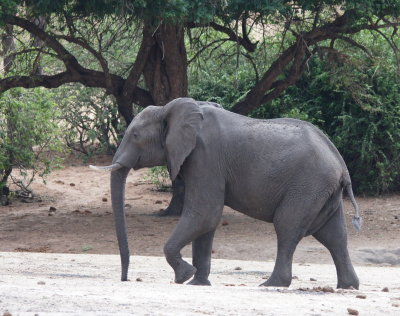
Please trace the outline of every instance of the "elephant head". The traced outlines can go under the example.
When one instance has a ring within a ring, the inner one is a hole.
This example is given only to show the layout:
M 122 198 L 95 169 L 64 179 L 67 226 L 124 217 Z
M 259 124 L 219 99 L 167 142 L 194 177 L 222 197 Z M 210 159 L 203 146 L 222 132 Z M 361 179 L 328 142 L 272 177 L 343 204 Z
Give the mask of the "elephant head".
M 112 204 L 121 259 L 122 269 L 121 280 L 126 282 L 129 263 L 129 253 L 124 210 L 124 195 L 126 179 L 131 168 L 135 170 L 145 167 L 150 167 L 162 165 L 167 165 L 172 181 L 176 178 L 185 160 L 196 146 L 197 136 L 202 124 L 203 117 L 201 108 L 195 100 L 188 98 L 179 98 L 170 102 L 163 107 L 157 106 L 149 106 L 136 116 L 127 129 L 110 166 L 101 167 L 91 166 L 93 169 L 111 170 L 111 188 Z

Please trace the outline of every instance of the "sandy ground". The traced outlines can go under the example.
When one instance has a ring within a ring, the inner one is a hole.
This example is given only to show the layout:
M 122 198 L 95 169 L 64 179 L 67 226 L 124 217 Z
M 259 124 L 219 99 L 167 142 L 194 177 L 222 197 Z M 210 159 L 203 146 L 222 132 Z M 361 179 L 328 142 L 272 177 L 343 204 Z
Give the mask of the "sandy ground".
M 52 173 L 44 184 L 38 180 L 31 186 L 40 199 L 30 203 L 15 200 L 10 206 L 0 207 L 0 251 L 74 253 L 118 254 L 111 208 L 108 172 L 100 172 L 87 168 L 90 162 L 102 165 L 110 163 L 111 157 L 105 156 L 86 163 L 76 159 L 69 159 L 64 169 Z M 349 248 L 353 261 L 358 264 L 400 264 L 400 195 L 367 198 L 357 197 L 365 221 L 362 232 L 355 232 L 350 223 L 354 212 L 348 200 L 345 201 L 349 236 Z M 131 172 L 127 180 L 126 199 L 126 208 L 130 247 L 133 255 L 163 256 L 163 246 L 178 221 L 178 218 L 161 218 L 153 215 L 167 206 L 171 197 L 170 193 L 154 191 L 154 185 L 145 180 L 147 171 L 141 170 L 136 172 Z M 213 258 L 254 260 L 259 261 L 274 260 L 276 252 L 276 236 L 272 225 L 241 214 L 226 207 L 214 241 Z M 332 263 L 331 258 L 327 250 L 311 237 L 306 237 L 299 245 L 295 253 L 294 261 L 300 263 Z M 183 254 L 191 257 L 191 247 L 185 247 Z M 54 211 L 49 211 L 52 206 Z
M 210 279 L 213 285 L 209 288 L 172 284 L 172 273 L 164 258 L 136 256 L 132 258 L 133 266 L 130 273 L 130 282 L 119 282 L 119 257 L 114 255 L 19 253 L 0 253 L 0 315 L 7 311 L 13 315 L 183 315 L 348 315 L 348 308 L 358 311 L 360 315 L 400 315 L 400 268 L 390 267 L 385 268 L 357 266 L 356 270 L 361 280 L 360 290 L 334 290 L 327 288 L 323 292 L 319 288 L 334 287 L 336 280 L 333 266 L 316 264 L 308 265 L 295 264 L 293 269 L 295 277 L 290 288 L 286 289 L 257 287 L 266 275 L 270 273 L 273 267 L 273 262 L 261 262 L 217 259 L 213 260 L 213 265 Z M 387 286 L 387 293 L 381 290 Z
M 226 207 L 216 234 L 213 247 L 212 288 L 201 288 L 171 284 L 173 273 L 163 258 L 163 246 L 179 218 L 157 218 L 156 213 L 167 206 L 171 197 L 170 193 L 156 191 L 146 178 L 147 170 L 131 172 L 127 180 L 126 209 L 130 248 L 134 257 L 130 279 L 142 278 L 144 282 L 119 283 L 119 259 L 115 256 L 118 252 L 111 209 L 108 172 L 95 172 L 87 167 L 89 163 L 108 165 L 112 157 L 104 156 L 85 163 L 76 159 L 68 159 L 64 169 L 51 173 L 45 184 L 37 180 L 31 187 L 37 196 L 34 200 L 19 200 L 0 208 L 0 256 L 0 316 L 7 309 L 14 315 L 54 314 L 83 315 L 135 314 L 160 315 L 214 314 L 219 315 L 290 315 L 294 313 L 307 315 L 346 314 L 348 307 L 358 309 L 361 315 L 400 314 L 400 274 L 400 195 L 377 197 L 357 197 L 364 219 L 363 231 L 357 233 L 350 224 L 353 211 L 349 201 L 345 200 L 350 253 L 361 281 L 361 290 L 330 293 L 297 290 L 302 287 L 335 286 L 336 276 L 331 258 L 327 250 L 311 237 L 305 238 L 296 248 L 294 274 L 300 278 L 295 280 L 289 290 L 264 289 L 256 287 L 272 269 L 276 251 L 276 236 L 272 225 L 247 217 Z M 183 256 L 191 257 L 191 250 L 189 245 L 183 249 Z M 355 298 L 360 293 L 367 295 L 367 299 Z M 381 292 L 383 287 L 388 287 L 390 292 Z M 218 259 L 242 260 L 246 261 L 223 261 Z M 243 270 L 233 270 L 238 265 Z

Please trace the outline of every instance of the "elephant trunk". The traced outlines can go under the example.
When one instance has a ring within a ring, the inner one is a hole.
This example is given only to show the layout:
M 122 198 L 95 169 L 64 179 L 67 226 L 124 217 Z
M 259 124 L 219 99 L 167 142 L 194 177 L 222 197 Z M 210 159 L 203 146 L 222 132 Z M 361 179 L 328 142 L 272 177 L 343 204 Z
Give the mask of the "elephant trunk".
M 127 281 L 127 277 L 129 264 L 129 260 L 130 256 L 127 235 L 124 206 L 125 190 L 126 179 L 129 172 L 130 168 L 125 167 L 121 167 L 111 172 L 111 194 L 114 217 L 116 230 L 120 253 L 121 261 L 121 281 Z

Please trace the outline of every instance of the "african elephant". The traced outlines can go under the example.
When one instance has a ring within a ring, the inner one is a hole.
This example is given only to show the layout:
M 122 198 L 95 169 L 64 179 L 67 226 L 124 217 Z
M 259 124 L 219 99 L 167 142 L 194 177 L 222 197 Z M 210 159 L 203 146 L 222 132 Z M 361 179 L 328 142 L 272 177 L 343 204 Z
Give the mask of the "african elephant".
M 296 246 L 303 237 L 312 235 L 330 251 L 336 267 L 338 288 L 359 287 L 359 281 L 351 262 L 347 247 L 347 237 L 341 193 L 346 190 L 356 211 L 352 224 L 361 226 L 358 207 L 353 195 L 350 177 L 346 166 L 337 149 L 321 131 L 310 123 L 288 118 L 265 120 L 253 119 L 189 98 L 178 98 L 161 107 L 151 105 L 137 115 L 128 127 L 110 166 L 97 168 L 111 170 L 111 195 L 122 266 L 122 281 L 127 280 L 129 256 L 124 210 L 124 191 L 127 175 L 130 170 L 161 165 L 167 165 L 172 180 L 182 176 L 185 186 L 183 211 L 178 223 L 164 247 L 166 259 L 175 272 L 175 283 L 182 283 L 193 277 L 189 284 L 198 285 L 210 285 L 209 279 L 213 238 L 225 205 L 254 218 L 272 223 L 276 231 L 278 243 L 276 262 L 270 278 L 262 286 L 290 286 L 292 278 L 292 259 Z M 192 242 L 192 265 L 183 260 L 180 252 L 183 247 Z

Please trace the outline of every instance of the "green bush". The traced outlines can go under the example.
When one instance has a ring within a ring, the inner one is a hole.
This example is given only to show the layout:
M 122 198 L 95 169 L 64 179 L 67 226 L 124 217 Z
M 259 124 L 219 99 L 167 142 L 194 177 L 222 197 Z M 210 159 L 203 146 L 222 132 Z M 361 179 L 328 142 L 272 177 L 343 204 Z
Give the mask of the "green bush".
M 145 179 L 149 181 L 157 187 L 155 188 L 159 191 L 166 191 L 171 189 L 171 183 L 169 174 L 166 166 L 157 166 L 149 169 L 145 178 Z
M 15 89 L 7 91 L 0 96 L 0 189 L 6 186 L 10 179 L 23 190 L 28 190 L 27 188 L 36 176 L 43 178 L 54 168 L 59 165 L 60 159 L 54 154 L 62 151 L 61 130 L 57 123 L 56 119 L 59 114 L 54 100 L 53 93 L 46 89 L 38 88 L 29 90 L 19 89 Z M 10 175 L 11 170 L 15 170 L 11 177 Z

